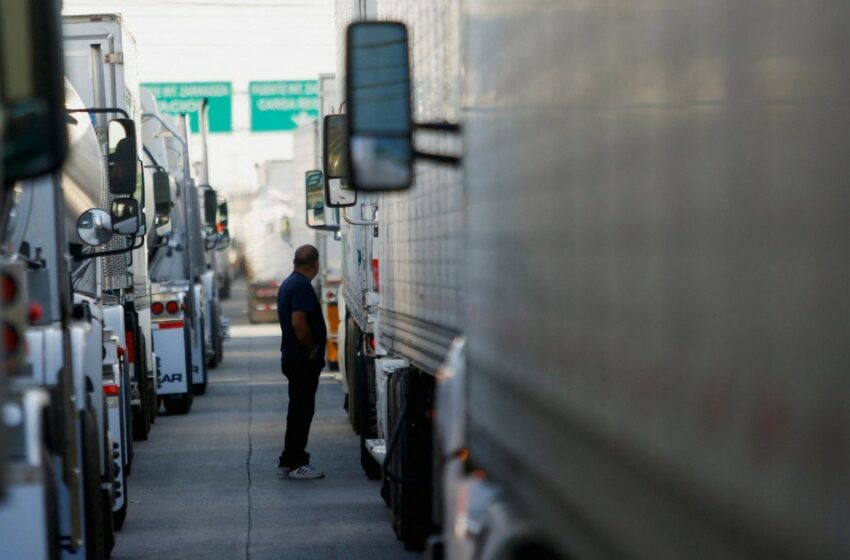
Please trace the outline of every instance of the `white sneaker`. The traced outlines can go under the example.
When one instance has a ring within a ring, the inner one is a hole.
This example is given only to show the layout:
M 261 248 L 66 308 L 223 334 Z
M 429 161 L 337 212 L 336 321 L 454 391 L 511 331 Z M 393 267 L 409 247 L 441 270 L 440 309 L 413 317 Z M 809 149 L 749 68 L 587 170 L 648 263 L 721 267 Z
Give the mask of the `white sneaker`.
M 324 478 L 324 473 L 308 463 L 295 469 L 288 470 L 288 478 L 297 479 L 319 479 Z M 281 467 L 282 470 L 284 467 Z
M 279 466 L 277 470 L 277 475 L 282 478 L 288 478 L 290 475 L 291 469 L 287 467 L 285 467 Z

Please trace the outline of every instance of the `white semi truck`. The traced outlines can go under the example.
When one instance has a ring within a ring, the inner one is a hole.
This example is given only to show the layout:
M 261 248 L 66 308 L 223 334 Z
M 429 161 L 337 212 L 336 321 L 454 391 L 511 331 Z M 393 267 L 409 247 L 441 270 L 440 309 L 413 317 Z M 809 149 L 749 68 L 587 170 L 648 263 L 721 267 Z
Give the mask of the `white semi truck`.
M 106 142 L 100 142 L 86 113 L 77 112 L 84 104 L 69 83 L 63 84 L 59 7 L 49 0 L 27 2 L 28 11 L 12 1 L 0 6 L 4 34 L 14 30 L 17 42 L 2 44 L 2 93 L 9 124 L 4 137 L 4 194 L 2 240 L 3 317 L 5 333 L 4 373 L 11 378 L 11 399 L 4 408 L 3 431 L 13 436 L 4 458 L 6 495 L 0 506 L 0 539 L 4 544 L 4 558 L 105 558 L 114 543 L 113 524 L 123 513 L 114 507 L 126 496 L 126 483 L 112 478 L 127 466 L 124 457 L 112 453 L 129 424 L 119 416 L 124 403 L 113 401 L 127 377 L 116 336 L 103 337 L 108 308 L 101 275 L 104 258 L 130 249 L 132 241 L 123 248 L 107 252 L 91 249 L 105 246 L 115 234 L 135 237 L 141 228 L 141 209 L 136 193 L 137 162 L 133 121 L 117 118 L 109 122 Z M 111 194 L 110 211 L 97 208 Z M 104 357 L 104 343 L 116 350 Z M 70 144 L 69 156 L 63 167 L 64 151 Z
M 155 98 L 143 88 L 145 158 L 154 183 L 157 228 L 150 235 L 150 269 L 154 295 L 153 316 L 157 353 L 163 367 L 158 378 L 158 391 L 170 412 L 188 412 L 192 398 L 189 393 L 201 394 L 206 390 L 207 366 L 215 366 L 222 358 L 225 322 L 221 316 L 217 288 L 212 286 L 214 277 L 212 255 L 225 249 L 229 238 L 226 204 L 211 188 L 197 187 L 191 173 L 187 117 L 183 115 L 175 119 L 159 114 Z M 206 208 L 212 200 L 214 208 Z
M 824 0 L 814 4 L 709 2 L 552 3 L 541 0 L 512 4 L 496 0 L 339 2 L 340 50 L 350 137 L 351 181 L 360 198 L 352 213 L 378 206 L 378 236 L 372 240 L 359 227 L 342 226 L 346 249 L 345 294 L 356 337 L 377 336 L 376 397 L 384 446 L 383 475 L 396 529 L 407 544 L 417 545 L 429 522 L 442 527 L 432 553 L 450 558 L 846 558 L 850 553 L 846 529 L 850 463 L 850 402 L 847 398 L 850 239 L 845 182 L 850 170 L 844 147 L 850 144 L 850 68 L 847 64 L 849 7 L 841 0 Z M 408 25 L 372 22 L 347 28 L 356 19 L 396 20 Z M 430 417 L 435 417 L 436 447 L 430 450 Z M 464 335 L 447 348 L 452 331 Z M 375 278 L 367 267 L 377 258 Z
M 106 111 L 92 114 L 100 141 L 105 142 L 105 122 L 112 114 L 108 110 L 117 109 L 123 111 L 141 131 L 141 110 L 136 62 L 137 57 L 135 40 L 120 16 L 113 14 L 66 16 L 62 19 L 67 75 L 79 92 L 85 107 Z M 117 334 L 125 346 L 130 345 L 127 352 L 134 385 L 133 432 L 136 439 L 145 439 L 155 415 L 153 347 L 151 335 L 151 299 L 146 242 L 144 238 L 131 253 L 109 257 L 104 263 L 104 287 L 107 293 L 114 297 L 114 305 L 123 307 L 125 331 Z M 153 207 L 153 189 L 147 189 L 146 200 L 142 200 L 142 208 L 146 210 Z M 149 230 L 153 224 L 153 213 L 148 210 L 144 230 Z M 112 248 L 117 248 L 122 241 L 114 241 Z M 140 177 L 140 186 L 145 177 Z
M 416 167 L 416 190 L 390 195 L 358 191 L 356 203 L 342 212 L 344 322 L 341 331 L 341 372 L 347 383 L 349 411 L 353 427 L 361 436 L 361 463 L 369 478 L 384 477 L 383 497 L 392 508 L 394 529 L 409 548 L 422 548 L 428 535 L 435 530 L 432 513 L 431 420 L 436 374 L 454 338 L 462 332 L 466 285 L 463 270 L 463 184 L 458 169 L 429 163 Z M 452 95 L 458 90 L 461 51 L 458 31 L 447 32 L 416 43 L 417 91 L 418 120 L 458 121 L 460 100 Z M 439 22 L 452 21 L 459 25 L 458 4 L 449 2 L 423 3 L 415 7 L 404 2 L 359 2 L 339 0 L 336 13 L 341 47 L 344 43 L 346 26 L 353 21 L 374 18 L 430 16 Z M 346 115 L 351 107 L 345 91 L 345 49 L 340 47 L 337 70 L 339 98 Z M 433 134 L 425 140 L 442 146 L 455 141 Z

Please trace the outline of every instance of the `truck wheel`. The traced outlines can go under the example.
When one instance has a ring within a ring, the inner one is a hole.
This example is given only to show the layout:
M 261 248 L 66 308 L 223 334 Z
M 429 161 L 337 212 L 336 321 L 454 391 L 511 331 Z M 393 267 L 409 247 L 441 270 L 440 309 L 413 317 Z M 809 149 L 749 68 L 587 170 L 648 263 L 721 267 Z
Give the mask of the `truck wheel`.
M 105 513 L 100 484 L 100 474 L 97 430 L 94 413 L 90 404 L 82 414 L 83 447 L 82 451 L 83 467 L 83 483 L 85 518 L 85 532 L 86 554 L 87 560 L 101 560 L 107 557 L 104 524 Z
M 346 334 L 346 362 L 347 366 L 345 372 L 349 396 L 348 405 L 348 411 L 349 417 L 353 430 L 358 434 L 360 427 L 360 402 L 357 393 L 359 370 L 359 362 L 360 350 L 362 343 L 362 333 L 352 318 L 349 318 L 349 322 L 347 325 L 348 330 Z
M 108 429 L 108 409 L 104 397 L 103 408 L 103 424 L 105 428 L 102 444 L 104 451 L 104 463 L 102 467 L 104 473 L 101 478 L 101 496 L 103 516 L 103 527 L 105 538 L 105 552 L 106 558 L 110 556 L 115 544 L 114 532 L 116 531 L 112 514 L 114 506 L 114 493 L 116 489 L 116 469 L 113 457 L 113 451 L 118 444 L 111 441 Z
M 200 364 L 201 370 L 201 383 L 193 383 L 192 388 L 192 393 L 195 395 L 202 395 L 206 393 L 208 377 L 207 360 L 205 355 Z M 202 338 L 203 343 L 202 345 L 204 354 L 206 351 L 206 340 L 205 321 L 202 319 L 200 323 L 200 330 L 204 335 Z
M 120 490 L 124 497 L 124 502 L 122 506 L 119 510 L 113 512 L 113 524 L 115 531 L 120 531 L 123 527 L 126 518 L 128 506 L 127 490 L 126 481 L 123 486 Z
M 169 397 L 164 399 L 163 398 L 166 412 L 173 415 L 185 415 L 191 410 L 193 399 L 191 394 L 185 394 L 177 397 Z
M 371 367 L 365 363 L 366 359 L 360 354 L 358 361 L 363 362 L 358 366 L 361 374 L 358 378 L 359 385 L 357 391 L 361 405 L 360 418 L 360 458 L 361 466 L 369 480 L 380 480 L 382 473 L 381 465 L 377 463 L 368 451 L 366 444 L 366 439 L 373 439 L 377 437 L 377 415 L 375 385 L 375 376 L 374 365 Z
M 141 395 L 144 414 L 144 422 L 148 434 L 156 416 L 155 405 L 156 390 L 152 380 L 148 378 L 147 345 L 146 338 L 142 335 L 139 344 L 140 352 L 137 358 L 138 368 L 137 372 L 139 377 L 138 381 L 139 389 Z M 146 433 L 145 439 L 148 437 Z
M 391 405 L 393 419 L 391 424 L 393 432 L 400 426 L 389 464 L 390 490 L 393 524 L 396 534 L 408 550 L 423 550 L 428 535 L 431 531 L 431 472 L 432 432 L 428 411 L 432 406 L 433 382 L 430 377 L 411 370 L 406 370 L 390 377 L 389 398 L 395 401 Z
M 142 410 L 136 412 L 132 414 L 132 435 L 133 441 L 147 441 L 149 432 L 148 415 L 145 409 L 145 404 L 143 400 Z
M 160 407 L 159 398 L 156 391 L 156 381 L 155 376 L 153 378 L 149 378 L 147 385 L 149 393 L 149 401 L 150 405 L 149 409 L 150 423 L 151 425 L 155 424 L 156 418 Z

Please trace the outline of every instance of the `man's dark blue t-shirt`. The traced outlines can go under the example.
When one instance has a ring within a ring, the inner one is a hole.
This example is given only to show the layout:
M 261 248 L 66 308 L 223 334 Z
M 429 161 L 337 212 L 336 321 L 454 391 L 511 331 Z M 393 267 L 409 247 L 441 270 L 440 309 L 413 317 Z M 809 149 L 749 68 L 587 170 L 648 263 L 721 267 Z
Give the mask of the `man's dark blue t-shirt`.
M 307 322 L 310 328 L 314 340 L 319 347 L 319 355 L 323 361 L 327 336 L 327 332 L 320 302 L 309 280 L 301 272 L 293 271 L 282 283 L 279 289 L 277 300 L 278 304 L 277 311 L 282 333 L 281 352 L 281 359 L 282 365 L 305 364 L 311 350 L 299 342 L 292 326 L 292 312 L 297 311 L 304 311 L 307 315 Z

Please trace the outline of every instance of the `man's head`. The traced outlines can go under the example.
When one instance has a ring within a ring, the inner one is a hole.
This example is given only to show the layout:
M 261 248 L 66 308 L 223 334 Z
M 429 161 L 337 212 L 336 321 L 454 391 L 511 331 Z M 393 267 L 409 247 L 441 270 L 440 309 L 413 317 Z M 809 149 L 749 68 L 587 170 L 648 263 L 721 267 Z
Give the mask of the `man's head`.
M 295 271 L 299 272 L 311 280 L 316 276 L 319 270 L 319 252 L 317 248 L 311 245 L 303 245 L 296 250 L 293 262 Z

